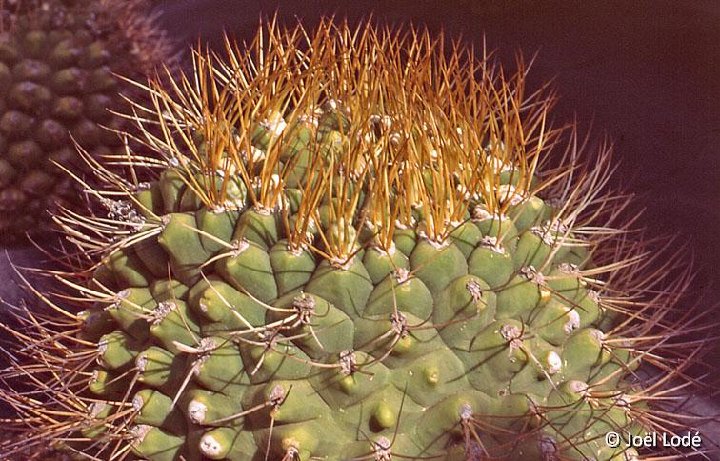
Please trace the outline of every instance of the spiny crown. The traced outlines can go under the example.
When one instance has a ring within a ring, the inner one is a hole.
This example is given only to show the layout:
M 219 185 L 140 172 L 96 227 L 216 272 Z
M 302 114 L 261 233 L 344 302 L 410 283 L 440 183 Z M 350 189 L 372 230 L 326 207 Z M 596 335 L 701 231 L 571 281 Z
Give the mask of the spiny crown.
M 519 59 L 520 70 L 512 77 L 455 43 L 448 47 L 442 35 L 432 39 L 429 32 L 378 30 L 371 27 L 350 28 L 324 21 L 312 36 L 300 26 L 286 31 L 272 25 L 258 35 L 246 53 L 227 41 L 227 63 L 208 54 L 194 54 L 196 73 L 168 91 L 156 86 L 151 91 L 165 137 L 148 136 L 148 142 L 184 171 L 184 179 L 206 206 L 217 210 L 237 206 L 229 195 L 233 181 L 245 190 L 252 208 L 268 211 L 284 209 L 283 194 L 287 188 L 303 188 L 303 211 L 294 223 L 287 223 L 289 240 L 296 246 L 308 245 L 307 228 L 320 219 L 316 210 L 321 203 L 329 202 L 329 218 L 339 229 L 322 235 L 327 258 L 342 260 L 352 255 L 362 225 L 377 231 L 372 243 L 388 251 L 396 227 L 414 227 L 418 209 L 422 209 L 423 229 L 428 238 L 440 245 L 454 228 L 466 219 L 473 203 L 480 203 L 489 214 L 503 216 L 513 201 L 546 187 L 532 180 L 543 152 L 553 143 L 557 133 L 546 126 L 547 112 L 553 101 L 539 91 L 529 96 L 524 93 L 525 69 Z M 288 143 L 300 129 L 309 129 L 312 142 L 309 158 L 287 156 Z M 331 148 L 313 142 L 321 132 L 336 128 L 341 134 Z M 305 169 L 306 178 L 298 184 L 297 167 Z M 507 175 L 512 175 L 512 186 L 501 185 Z

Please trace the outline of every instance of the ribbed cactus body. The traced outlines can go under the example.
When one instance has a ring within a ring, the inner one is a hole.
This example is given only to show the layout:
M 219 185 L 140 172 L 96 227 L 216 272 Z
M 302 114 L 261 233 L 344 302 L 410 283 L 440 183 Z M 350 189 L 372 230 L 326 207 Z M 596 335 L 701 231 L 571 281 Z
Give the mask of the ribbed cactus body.
M 582 245 L 571 245 L 573 233 L 554 228 L 557 211 L 535 195 L 508 208 L 508 216 L 493 216 L 478 202 L 444 242 L 430 241 L 419 225 L 398 234 L 388 252 L 373 244 L 371 229 L 359 229 L 356 254 L 341 264 L 330 262 L 309 249 L 291 247 L 280 210 L 259 210 L 240 194 L 241 208 L 209 210 L 189 187 L 177 180 L 184 172 L 170 168 L 134 198 L 146 207 L 141 227 L 162 216 L 156 235 L 110 254 L 96 271 L 96 281 L 116 294 L 111 304 L 101 304 L 87 314 L 94 319 L 86 338 L 100 343 L 100 365 L 95 370 L 93 385 L 98 398 L 118 399 L 129 389 L 109 383 L 137 368 L 137 385 L 132 389 L 137 439 L 131 448 L 137 456 L 158 461 L 176 458 L 250 460 L 270 449 L 271 460 L 297 453 L 300 458 L 349 459 L 370 455 L 382 460 L 382 451 L 409 457 L 464 458 L 469 446 L 499 454 L 508 443 L 516 459 L 543 459 L 553 453 L 566 459 L 622 459 L 625 447 L 613 450 L 586 434 L 641 429 L 618 404 L 617 385 L 622 376 L 611 371 L 636 368 L 628 355 L 613 351 L 599 327 L 605 314 L 597 295 L 580 274 L 593 263 Z M 280 152 L 315 141 L 321 153 L 328 143 L 347 137 L 337 129 L 308 128 L 312 135 L 301 137 L 291 125 Z M 526 440 L 517 441 L 513 430 L 541 428 Z M 475 421 L 493 428 L 472 438 Z M 320 219 L 320 229 L 332 229 L 334 222 Z M 304 193 L 297 189 L 285 192 L 287 197 Z M 294 212 L 284 216 L 290 222 L 299 219 Z

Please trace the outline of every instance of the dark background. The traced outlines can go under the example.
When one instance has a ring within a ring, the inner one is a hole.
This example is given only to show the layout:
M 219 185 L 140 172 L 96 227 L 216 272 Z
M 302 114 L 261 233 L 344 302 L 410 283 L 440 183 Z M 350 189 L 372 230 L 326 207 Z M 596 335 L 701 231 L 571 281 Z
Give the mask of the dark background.
M 538 52 L 529 77 L 531 90 L 552 78 L 560 99 L 554 112 L 559 123 L 578 119 L 581 134 L 590 131 L 596 146 L 607 136 L 614 144 L 615 157 L 620 163 L 614 183 L 638 195 L 636 204 L 647 209 L 640 222 L 653 234 L 678 234 L 677 243 L 689 243 L 687 262 L 694 260 L 698 273 L 692 291 L 705 294 L 702 301 L 711 310 L 720 296 L 716 265 L 720 258 L 720 79 L 717 73 L 720 62 L 720 1 L 605 0 L 601 2 L 556 0 L 532 1 L 317 1 L 166 0 L 158 5 L 161 22 L 180 43 L 209 43 L 220 51 L 224 30 L 241 40 L 251 40 L 261 14 L 272 15 L 276 10 L 281 21 L 294 24 L 297 17 L 310 26 L 323 15 L 332 14 L 355 21 L 371 14 L 379 23 L 427 25 L 432 31 L 444 30 L 450 38 L 462 35 L 466 41 L 481 47 L 484 39 L 506 67 L 513 68 L 515 52 L 522 51 L 527 58 Z

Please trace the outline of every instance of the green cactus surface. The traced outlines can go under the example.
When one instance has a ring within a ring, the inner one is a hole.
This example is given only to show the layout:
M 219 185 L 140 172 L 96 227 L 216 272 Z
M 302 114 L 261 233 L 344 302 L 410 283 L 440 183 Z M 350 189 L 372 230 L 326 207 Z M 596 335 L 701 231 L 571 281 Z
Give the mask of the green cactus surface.
M 62 167 L 81 174 L 83 163 L 78 161 L 73 142 L 97 156 L 121 152 L 123 140 L 114 130 L 128 130 L 127 120 L 112 114 L 123 106 L 119 92 L 131 93 L 137 88 L 125 83 L 114 74 L 141 79 L 163 58 L 171 59 L 167 41 L 142 14 L 144 7 L 141 1 L 122 2 L 78 0 L 21 0 L 16 2 L 0 1 L 0 242 L 11 243 L 21 241 L 25 234 L 46 228 L 50 218 L 49 210 L 81 204 L 78 187 Z
M 553 102 L 545 90 L 526 92 L 524 65 L 511 75 L 470 51 L 413 29 L 401 32 L 323 21 L 315 31 L 267 25 L 246 50 L 229 43 L 227 59 L 196 52 L 194 73 L 167 87 L 153 85 L 149 90 L 153 103 L 137 121 L 163 162 L 137 156 L 126 159 L 133 168 L 156 171 L 155 180 L 142 184 L 94 165 L 107 186 L 90 192 L 108 215 L 60 214 L 57 219 L 87 259 L 59 278 L 77 294 L 50 303 L 65 320 L 36 318 L 20 336 L 36 345 L 21 352 L 4 379 L 20 376 L 33 390 L 27 394 L 21 385 L 0 394 L 32 427 L 16 425 L 28 440 L 91 459 L 256 461 L 261 460 L 635 460 L 641 455 L 625 443 L 608 447 L 605 433 L 640 434 L 657 427 L 653 399 L 664 393 L 662 383 L 639 382 L 633 374 L 643 361 L 663 362 L 657 329 L 665 331 L 664 345 L 673 343 L 668 313 L 675 295 L 656 296 L 659 285 L 679 290 L 682 284 L 651 270 L 645 243 L 636 243 L 620 217 L 627 198 L 605 193 L 609 158 L 604 148 L 584 166 L 573 133 L 551 127 L 547 114 Z M 6 442 L 0 453 L 16 453 L 25 445 Z M 548 153 L 566 153 L 554 167 Z

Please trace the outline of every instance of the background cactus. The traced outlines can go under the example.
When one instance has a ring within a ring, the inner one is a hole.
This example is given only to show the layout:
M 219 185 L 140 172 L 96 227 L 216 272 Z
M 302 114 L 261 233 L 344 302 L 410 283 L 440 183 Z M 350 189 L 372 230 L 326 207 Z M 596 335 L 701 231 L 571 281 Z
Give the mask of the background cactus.
M 56 162 L 79 173 L 73 140 L 95 155 L 118 153 L 123 143 L 117 133 L 100 127 L 120 130 L 128 127 L 124 119 L 111 113 L 121 107 L 122 100 L 118 93 L 134 89 L 112 73 L 142 80 L 160 61 L 172 61 L 171 46 L 150 19 L 142 16 L 147 8 L 143 1 L 135 0 L 127 2 L 76 0 L 25 0 L 13 1 L 0 1 L 0 142 L 0 240 L 4 243 L 19 241 L 27 231 L 37 232 L 49 219 L 48 209 L 82 203 L 69 175 L 54 166 Z
M 62 280 L 82 295 L 73 299 L 87 309 L 76 315 L 54 306 L 67 317 L 67 324 L 32 322 L 33 332 L 16 333 L 34 344 L 5 376 L 33 377 L 37 389 L 0 393 L 32 425 L 27 439 L 3 447 L 10 454 L 31 441 L 53 440 L 65 448 L 105 459 L 123 456 L 142 459 L 357 459 L 426 458 L 449 459 L 635 459 L 635 449 L 607 447 L 603 435 L 610 430 L 635 433 L 673 423 L 651 408 L 688 363 L 673 346 L 674 337 L 694 330 L 689 315 L 671 321 L 669 311 L 688 279 L 664 267 L 654 271 L 646 242 L 631 240 L 621 219 L 626 197 L 603 194 L 609 157 L 605 148 L 585 169 L 572 134 L 566 149 L 560 142 L 568 130 L 551 129 L 547 117 L 552 100 L 541 90 L 526 97 L 524 66 L 512 77 L 466 50 L 431 38 L 427 33 L 376 31 L 367 25 L 354 30 L 325 21 L 314 34 L 269 26 L 246 54 L 229 45 L 226 63 L 197 53 L 194 75 L 167 89 L 152 87 L 153 111 L 163 136 L 146 133 L 146 144 L 164 155 L 166 163 L 131 157 L 134 168 L 158 168 L 157 180 L 137 184 L 98 167 L 109 188 L 89 191 L 109 210 L 106 217 L 59 216 L 69 235 L 90 260 Z M 657 382 L 637 382 L 633 372 L 643 360 L 669 371 Z M 563 163 L 541 167 L 547 151 L 564 150 Z M 33 394 L 50 396 L 56 408 Z

